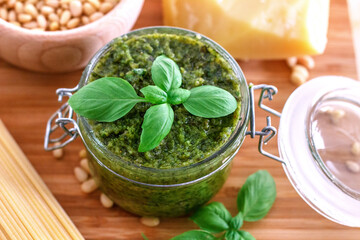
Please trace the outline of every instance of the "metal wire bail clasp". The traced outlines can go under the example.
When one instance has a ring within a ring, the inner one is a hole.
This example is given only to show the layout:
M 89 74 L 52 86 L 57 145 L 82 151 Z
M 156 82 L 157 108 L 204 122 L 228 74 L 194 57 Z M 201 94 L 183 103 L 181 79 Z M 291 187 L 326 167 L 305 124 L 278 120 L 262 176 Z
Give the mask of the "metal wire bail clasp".
M 51 116 L 47 123 L 45 136 L 44 141 L 44 148 L 47 152 L 55 149 L 62 148 L 71 142 L 77 137 L 79 133 L 79 129 L 76 120 L 72 117 L 74 117 L 74 113 L 73 109 L 69 106 L 67 102 L 66 102 Z M 64 96 L 71 97 L 73 93 L 79 89 L 79 86 L 75 86 L 77 87 L 71 89 L 63 88 L 57 89 L 56 93 L 58 96 L 58 101 L 62 102 Z M 60 136 L 51 138 L 55 133 L 55 132 L 61 130 L 64 132 Z
M 271 117 L 267 115 L 266 121 L 267 125 L 260 131 L 256 131 L 255 126 L 255 111 L 254 94 L 254 90 L 261 89 L 261 92 L 258 105 L 260 108 L 278 117 L 282 114 L 273 109 L 263 104 L 263 99 L 269 99 L 270 102 L 274 96 L 278 91 L 276 87 L 270 85 L 260 84 L 262 85 L 257 85 L 249 84 L 250 106 L 250 131 L 246 131 L 246 135 L 250 135 L 252 139 L 257 135 L 259 136 L 259 140 L 258 149 L 261 154 L 284 164 L 284 162 L 281 158 L 267 152 L 262 147 L 267 144 L 277 133 L 277 129 L 271 125 Z

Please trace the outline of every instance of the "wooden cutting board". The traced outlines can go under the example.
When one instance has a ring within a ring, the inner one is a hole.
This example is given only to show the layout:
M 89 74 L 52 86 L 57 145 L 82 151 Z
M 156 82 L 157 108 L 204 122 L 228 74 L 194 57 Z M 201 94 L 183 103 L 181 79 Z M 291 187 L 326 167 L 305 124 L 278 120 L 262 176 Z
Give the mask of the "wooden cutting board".
M 16 68 L 0 60 L 0 117 L 6 125 L 39 173 L 86 239 L 112 239 L 135 240 L 142 239 L 139 233 L 144 232 L 151 240 L 166 240 L 185 231 L 197 228 L 188 218 L 162 219 L 159 227 L 151 228 L 144 226 L 139 222 L 139 218 L 116 207 L 109 209 L 104 209 L 99 203 L 99 191 L 89 195 L 81 193 L 80 186 L 73 174 L 74 167 L 79 165 L 78 151 L 83 148 L 80 139 L 66 148 L 65 155 L 62 160 L 55 160 L 51 153 L 43 151 L 43 140 L 46 122 L 53 112 L 60 106 L 56 99 L 55 90 L 61 87 L 74 87 L 79 81 L 81 71 L 59 75 L 34 73 Z M 230 176 L 225 185 L 213 200 L 223 202 L 232 214 L 236 214 L 236 196 L 247 176 L 259 169 L 267 169 L 275 178 L 278 192 L 275 204 L 268 216 L 259 222 L 244 224 L 244 229 L 250 232 L 259 240 L 308 240 L 317 239 L 338 240 L 342 239 L 351 240 L 360 239 L 360 230 L 346 227 L 336 224 L 319 215 L 304 202 L 295 191 L 286 177 L 280 164 L 260 155 L 257 150 L 257 139 L 247 138 L 234 160 L 233 168 Z M 329 31 L 329 42 L 325 53 L 321 56 L 315 57 L 317 67 L 311 71 L 311 78 L 324 75 L 338 75 L 356 78 L 355 62 L 347 9 L 345 0 L 332 0 L 331 5 L 331 15 Z M 249 82 L 271 84 L 278 86 L 279 92 L 271 106 L 280 112 L 286 100 L 295 88 L 289 81 L 290 71 L 284 61 L 255 61 L 239 62 Z M 158 25 L 162 25 L 161 0 L 147 0 L 140 16 L 134 28 Z M 257 118 L 256 123 L 260 130 L 265 123 L 265 112 L 257 111 Z M 269 144 L 268 150 L 277 155 L 276 141 Z M 278 125 L 278 119 L 273 118 L 273 124 Z

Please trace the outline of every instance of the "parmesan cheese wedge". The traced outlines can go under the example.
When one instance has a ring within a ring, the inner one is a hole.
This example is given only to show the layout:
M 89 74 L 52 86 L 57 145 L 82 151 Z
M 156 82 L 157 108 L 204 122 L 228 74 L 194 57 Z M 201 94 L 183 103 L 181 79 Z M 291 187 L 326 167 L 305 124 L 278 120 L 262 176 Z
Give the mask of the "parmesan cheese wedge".
M 311 55 L 323 53 L 327 42 L 327 34 L 329 14 L 329 0 L 163 0 L 164 18 L 165 25 L 176 26 L 190 29 L 205 35 L 219 43 L 236 58 L 241 59 L 281 59 L 296 56 Z

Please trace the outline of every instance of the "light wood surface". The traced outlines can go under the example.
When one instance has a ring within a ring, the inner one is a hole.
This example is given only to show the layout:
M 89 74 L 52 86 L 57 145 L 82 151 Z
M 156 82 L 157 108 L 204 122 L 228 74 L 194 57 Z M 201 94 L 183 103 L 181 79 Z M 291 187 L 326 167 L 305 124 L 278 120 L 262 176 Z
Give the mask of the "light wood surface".
M 74 87 L 79 81 L 81 71 L 58 75 L 42 74 L 25 71 L 12 66 L 0 59 L 0 117 L 6 125 L 39 173 L 86 239 L 102 239 L 141 240 L 141 232 L 146 234 L 150 240 L 166 240 L 185 231 L 197 228 L 195 224 L 187 218 L 163 219 L 158 227 L 154 228 L 145 227 L 139 222 L 139 218 L 116 207 L 112 209 L 104 209 L 99 202 L 99 192 L 88 195 L 81 192 L 80 187 L 73 174 L 74 167 L 79 165 L 78 151 L 83 147 L 79 139 L 65 149 L 65 157 L 61 160 L 55 160 L 50 153 L 43 151 L 43 139 L 46 122 L 51 115 L 60 105 L 57 101 L 55 94 L 56 89 L 62 87 Z M 213 200 L 223 202 L 232 214 L 236 214 L 236 198 L 239 188 L 244 182 L 247 176 L 259 169 L 267 169 L 274 176 L 277 186 L 277 197 L 274 207 L 266 218 L 258 222 L 252 223 L 245 223 L 244 229 L 250 232 L 259 240 L 344 240 L 360 240 L 360 230 L 346 227 L 336 224 L 322 217 L 307 205 L 298 195 L 289 182 L 280 164 L 261 156 L 257 151 L 257 140 L 247 139 L 235 158 L 231 174 L 225 185 Z M 311 78 L 326 75 L 339 75 L 356 78 L 355 62 L 347 10 L 345 0 L 332 0 L 331 5 L 331 15 L 328 46 L 324 55 L 316 57 L 316 68 L 311 71 Z M 288 80 L 290 72 L 284 61 L 252 61 L 248 62 L 239 62 L 249 82 L 257 84 L 263 83 L 276 85 L 280 91 L 270 106 L 280 111 L 286 100 L 295 88 Z M 135 28 L 162 24 L 161 16 L 161 0 L 147 0 L 136 24 Z M 257 126 L 260 130 L 265 124 L 265 112 L 257 111 Z M 277 154 L 277 143 L 271 142 L 267 148 L 270 152 Z M 278 125 L 278 119 L 273 118 L 273 124 Z
M 84 68 L 90 59 L 101 47 L 114 38 L 129 31 L 133 26 L 141 10 L 144 0 L 122 0 L 113 10 L 100 19 L 85 26 L 66 31 L 46 32 L 30 30 L 15 26 L 0 18 L 0 57 L 8 62 L 20 67 L 34 71 L 45 72 L 68 72 Z

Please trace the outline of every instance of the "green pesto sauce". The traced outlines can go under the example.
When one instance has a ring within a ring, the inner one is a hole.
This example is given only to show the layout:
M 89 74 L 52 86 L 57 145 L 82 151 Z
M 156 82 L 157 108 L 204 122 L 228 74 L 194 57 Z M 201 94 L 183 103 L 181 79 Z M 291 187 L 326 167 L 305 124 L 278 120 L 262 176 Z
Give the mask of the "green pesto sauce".
M 196 38 L 167 34 L 154 33 L 154 34 L 117 39 L 112 45 L 107 53 L 103 55 L 94 68 L 89 81 L 90 82 L 103 77 L 120 77 L 128 81 L 135 89 L 139 96 L 143 96 L 139 90 L 149 85 L 155 85 L 151 78 L 151 66 L 156 57 L 160 55 L 165 55 L 173 60 L 179 65 L 182 76 L 182 83 L 181 88 L 189 89 L 203 85 L 213 85 L 229 91 L 238 101 L 238 108 L 233 114 L 220 118 L 207 119 L 192 115 L 181 105 L 173 105 L 174 115 L 174 122 L 170 132 L 158 147 L 150 151 L 143 153 L 137 151 L 140 142 L 141 128 L 145 112 L 152 105 L 148 103 L 138 103 L 126 116 L 112 123 L 99 122 L 88 120 L 97 139 L 105 145 L 109 150 L 123 159 L 141 166 L 163 169 L 175 168 L 187 166 L 200 161 L 213 154 L 227 141 L 234 130 L 239 120 L 240 106 L 240 86 L 229 64 L 213 49 Z

